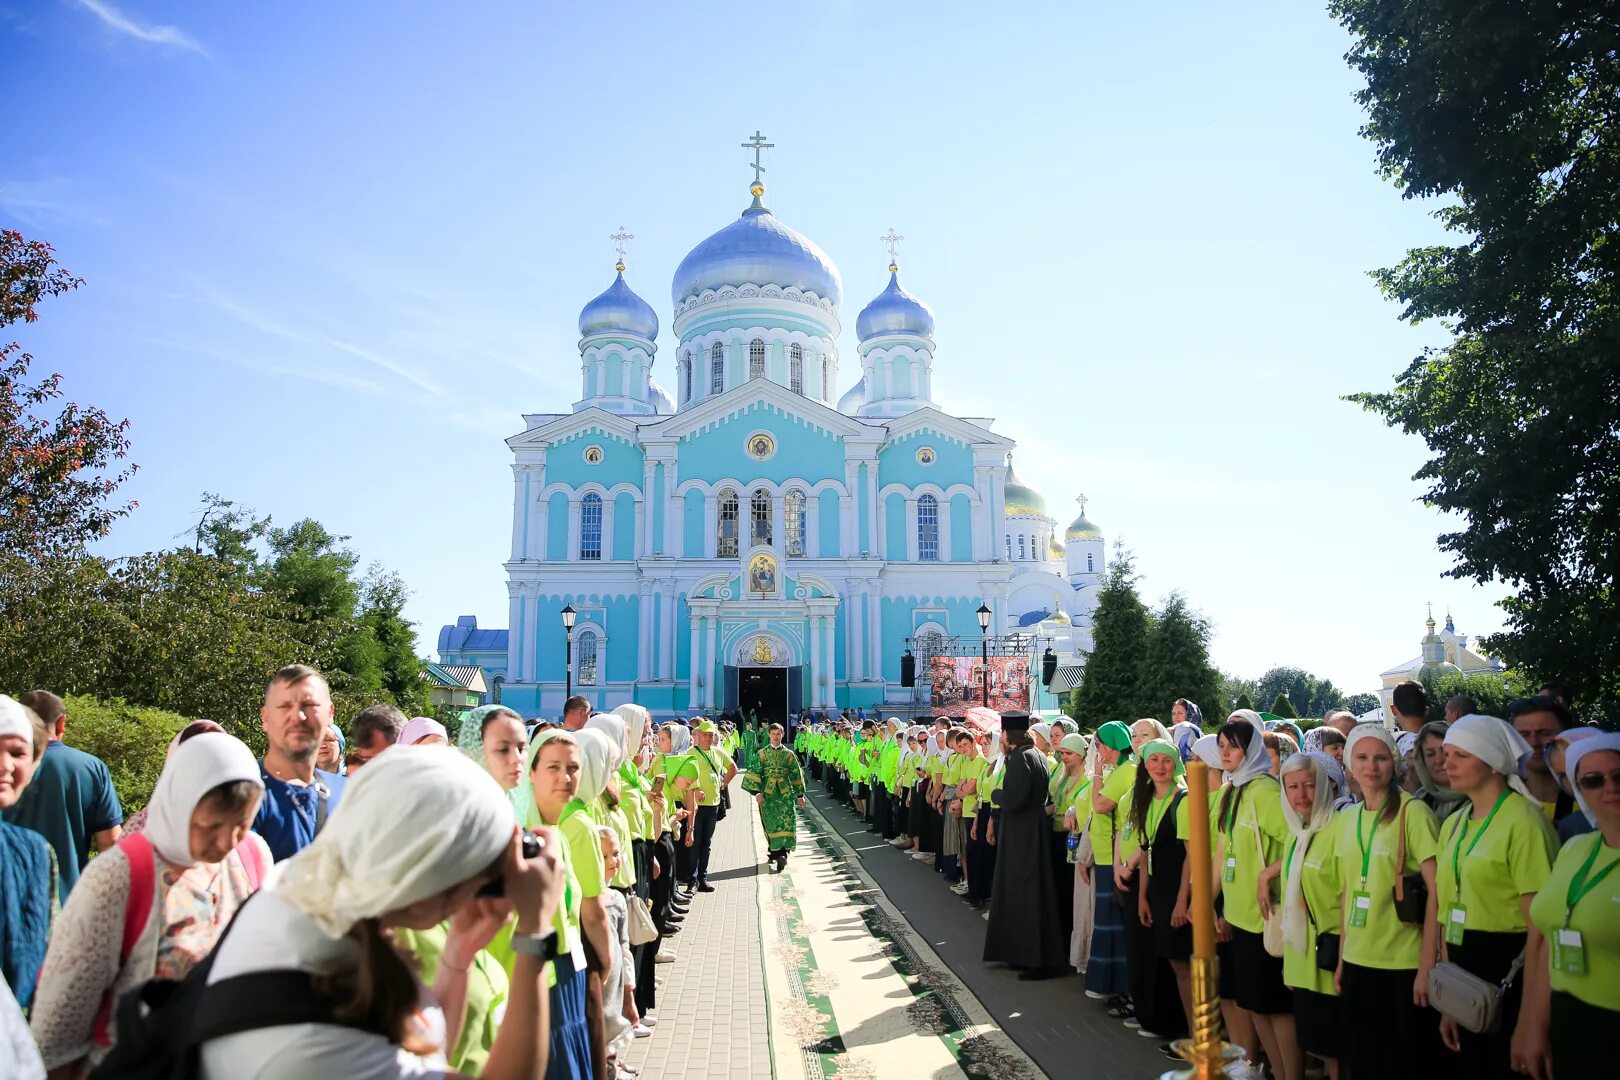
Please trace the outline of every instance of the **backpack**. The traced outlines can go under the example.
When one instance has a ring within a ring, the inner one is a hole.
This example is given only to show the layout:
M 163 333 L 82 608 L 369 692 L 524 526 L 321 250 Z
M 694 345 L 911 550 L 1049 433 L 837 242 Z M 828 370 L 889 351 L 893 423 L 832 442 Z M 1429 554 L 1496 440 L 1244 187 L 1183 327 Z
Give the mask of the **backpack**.
M 373 1030 L 358 1022 L 335 1017 L 331 1004 L 317 993 L 312 975 L 300 970 L 271 970 L 248 973 L 209 985 L 208 978 L 218 951 L 217 947 L 180 980 L 153 979 L 124 995 L 116 1007 L 116 1044 L 90 1074 L 90 1080 L 200 1080 L 200 1047 L 207 1041 L 245 1031 L 284 1025 L 318 1023 Z M 219 940 L 223 942 L 236 922 L 235 918 Z

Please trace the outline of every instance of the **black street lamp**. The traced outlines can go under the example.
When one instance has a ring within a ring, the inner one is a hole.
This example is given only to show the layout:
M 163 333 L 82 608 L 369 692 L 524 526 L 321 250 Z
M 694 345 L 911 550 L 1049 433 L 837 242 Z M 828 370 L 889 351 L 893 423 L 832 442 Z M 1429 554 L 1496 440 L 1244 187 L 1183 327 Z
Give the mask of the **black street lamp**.
M 982 703 L 985 707 L 989 707 L 988 647 L 988 630 L 992 617 L 992 613 L 988 606 L 982 604 L 976 613 L 982 636 L 982 666 L 981 671 L 982 693 Z
M 560 612 L 562 622 L 565 629 L 565 706 L 568 698 L 572 697 L 572 632 L 578 613 L 568 604 Z

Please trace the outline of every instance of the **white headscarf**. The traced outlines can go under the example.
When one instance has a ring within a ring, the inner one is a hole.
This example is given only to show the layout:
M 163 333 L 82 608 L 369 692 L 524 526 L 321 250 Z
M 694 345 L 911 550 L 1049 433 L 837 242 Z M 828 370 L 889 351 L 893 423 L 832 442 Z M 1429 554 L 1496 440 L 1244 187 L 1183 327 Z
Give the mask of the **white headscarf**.
M 624 721 L 626 728 L 624 743 L 626 760 L 636 762 L 640 753 L 647 731 L 651 723 L 651 714 L 645 707 L 634 703 L 625 703 L 615 708 L 614 713 Z
M 434 719 L 420 716 L 410 719 L 402 728 L 395 745 L 404 746 L 415 745 L 424 739 L 435 735 L 445 738 L 448 742 L 448 733 L 444 726 Z
M 33 747 L 34 729 L 24 706 L 8 695 L 0 694 L 0 737 L 13 736 L 22 738 L 28 745 L 31 754 Z
M 1199 737 L 1193 744 L 1191 748 L 1192 754 L 1207 765 L 1218 778 L 1224 778 L 1224 770 L 1219 749 L 1219 736 L 1215 734 L 1208 734 Z
M 1129 724 L 1133 749 L 1136 744 L 1136 729 L 1138 725 L 1147 724 L 1151 725 L 1154 733 L 1152 738 L 1161 740 L 1174 745 L 1178 745 L 1164 724 L 1155 718 L 1148 717 L 1139 719 Z
M 614 772 L 625 759 L 625 749 L 627 733 L 627 726 L 623 718 L 613 713 L 597 713 L 590 716 L 587 720 L 583 730 L 599 730 L 608 738 L 613 751 L 612 760 L 609 766 L 609 773 Z
M 347 782 L 343 798 L 322 831 L 303 850 L 284 863 L 284 875 L 274 889 L 281 898 L 310 917 L 330 938 L 341 938 L 360 920 L 380 917 L 461 884 L 492 865 L 511 842 L 516 823 L 511 802 L 486 770 L 461 755 L 439 752 L 435 747 L 396 747 L 377 757 Z M 190 742 L 220 737 L 206 734 Z
M 690 730 L 684 725 L 677 723 L 672 722 L 664 724 L 663 729 L 670 733 L 671 745 L 671 753 L 675 755 L 683 754 L 690 748 L 692 741 Z
M 239 781 L 251 782 L 262 791 L 264 786 L 258 764 L 245 744 L 228 734 L 205 732 L 182 743 L 166 761 L 148 804 L 146 834 L 158 854 L 167 862 L 180 868 L 198 864 L 191 850 L 190 831 L 192 814 L 203 797 L 219 785 Z
M 1190 721 L 1184 721 L 1174 725 L 1170 732 L 1171 738 L 1167 740 L 1173 742 L 1183 754 L 1184 761 L 1192 753 L 1191 747 L 1202 735 L 1202 728 Z
M 1550 743 L 1562 743 L 1566 753 L 1566 765 L 1568 752 L 1573 743 L 1601 734 L 1598 729 L 1582 726 L 1578 726 L 1561 732 L 1551 739 Z M 1562 788 L 1567 792 L 1573 793 L 1575 785 L 1566 775 L 1558 775 L 1557 778 Z
M 1292 806 L 1285 788 L 1281 793 L 1283 815 L 1296 841 L 1295 857 L 1289 865 L 1284 894 L 1283 934 L 1286 943 L 1300 953 L 1307 951 L 1310 945 L 1308 923 L 1303 896 L 1305 849 L 1311 836 L 1324 827 L 1334 818 L 1334 791 L 1330 778 L 1321 762 L 1309 754 L 1295 754 L 1285 759 L 1279 770 L 1279 780 L 1296 771 L 1312 771 L 1315 779 L 1315 796 L 1309 818 L 1303 820 Z
M 1253 733 L 1245 752 L 1245 757 L 1238 769 L 1228 774 L 1227 780 L 1234 788 L 1240 787 L 1261 776 L 1270 774 L 1271 761 L 1264 744 L 1264 726 L 1258 714 L 1252 710 L 1237 710 L 1229 715 L 1228 720 L 1243 720 L 1252 725 Z
M 618 753 L 617 745 L 610 734 L 602 728 L 587 728 L 574 733 L 582 758 L 578 789 L 575 796 L 589 806 L 600 798 L 614 769 L 613 762 L 614 755 Z
M 1444 742 L 1478 758 L 1507 779 L 1508 786 L 1533 800 L 1520 772 L 1533 751 L 1515 729 L 1501 719 L 1481 714 L 1470 714 L 1460 718 L 1449 727 Z
M 1595 812 L 1576 782 L 1578 764 L 1586 754 L 1598 751 L 1609 751 L 1620 752 L 1620 733 L 1601 733 L 1572 742 L 1566 751 L 1566 773 L 1580 809 L 1592 826 L 1597 824 Z
M 1049 749 L 1052 744 L 1050 724 L 1045 723 L 1032 723 L 1028 729 L 1031 738 L 1038 734 L 1047 742 Z

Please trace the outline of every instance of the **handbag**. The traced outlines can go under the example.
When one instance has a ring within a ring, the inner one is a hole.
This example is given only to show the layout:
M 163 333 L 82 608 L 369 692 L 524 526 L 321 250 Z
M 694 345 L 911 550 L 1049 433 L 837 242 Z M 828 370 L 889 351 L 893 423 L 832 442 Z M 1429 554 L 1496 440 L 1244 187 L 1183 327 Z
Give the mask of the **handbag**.
M 1318 970 L 1331 973 L 1337 970 L 1340 960 L 1341 937 L 1336 931 L 1317 931 L 1314 940 L 1314 961 Z M 1304 905 L 1309 927 L 1317 927 L 1314 915 L 1302 889 L 1300 902 Z
M 1510 966 L 1500 983 L 1494 985 L 1451 962 L 1436 963 L 1430 972 L 1430 1004 L 1465 1030 L 1478 1034 L 1494 1032 L 1500 1024 L 1503 999 L 1523 968 L 1525 955 L 1522 950 Z
M 1404 873 L 1406 847 L 1405 816 L 1410 800 L 1403 800 L 1398 817 L 1398 840 L 1393 891 L 1396 914 L 1403 923 L 1422 926 L 1426 918 L 1428 889 L 1421 872 Z
M 657 940 L 659 933 L 650 914 L 650 902 L 636 895 L 632 894 L 627 896 L 628 922 L 628 936 L 632 946 L 639 946 Z
M 1269 915 L 1264 916 L 1262 935 L 1263 945 L 1268 955 L 1279 958 L 1284 955 L 1283 912 L 1281 904 L 1272 904 Z M 1256 818 L 1251 824 L 1257 847 L 1257 857 L 1262 868 L 1267 865 L 1262 838 Z

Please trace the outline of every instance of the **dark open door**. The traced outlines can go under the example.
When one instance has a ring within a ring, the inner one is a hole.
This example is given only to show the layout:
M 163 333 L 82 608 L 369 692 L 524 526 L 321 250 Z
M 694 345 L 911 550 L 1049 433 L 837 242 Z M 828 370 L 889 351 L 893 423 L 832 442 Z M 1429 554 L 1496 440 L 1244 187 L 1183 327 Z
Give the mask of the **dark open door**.
M 730 711 L 738 708 L 739 700 L 739 668 L 735 666 L 725 666 L 724 671 L 724 681 L 721 705 L 722 711 Z
M 790 714 L 801 712 L 803 708 L 803 688 L 805 671 L 803 667 L 788 668 L 788 710 Z

